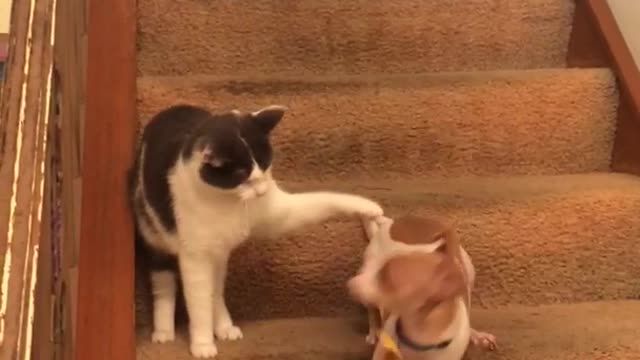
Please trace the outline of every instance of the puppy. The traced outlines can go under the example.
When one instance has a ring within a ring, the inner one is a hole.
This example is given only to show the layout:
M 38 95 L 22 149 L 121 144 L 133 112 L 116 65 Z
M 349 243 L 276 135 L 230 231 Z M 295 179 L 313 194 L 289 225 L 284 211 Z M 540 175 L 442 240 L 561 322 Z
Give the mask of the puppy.
M 469 255 L 461 246 L 453 229 L 438 219 L 413 216 L 404 216 L 394 220 L 382 217 L 364 224 L 369 243 L 365 251 L 363 265 L 359 274 L 348 281 L 348 288 L 353 297 L 369 308 L 369 333 L 366 341 L 376 345 L 372 360 L 403 359 L 454 360 L 462 359 L 470 342 L 479 347 L 490 350 L 496 349 L 496 339 L 492 334 L 476 331 L 469 325 L 470 298 L 475 276 L 475 271 Z

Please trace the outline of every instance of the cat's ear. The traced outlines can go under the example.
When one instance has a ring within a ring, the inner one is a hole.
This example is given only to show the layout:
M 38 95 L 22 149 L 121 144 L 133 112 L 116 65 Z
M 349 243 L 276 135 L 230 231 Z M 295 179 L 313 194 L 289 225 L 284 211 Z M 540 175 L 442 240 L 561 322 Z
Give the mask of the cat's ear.
M 265 134 L 269 134 L 273 130 L 283 117 L 287 109 L 285 106 L 279 105 L 272 105 L 251 113 L 251 121 L 259 130 Z

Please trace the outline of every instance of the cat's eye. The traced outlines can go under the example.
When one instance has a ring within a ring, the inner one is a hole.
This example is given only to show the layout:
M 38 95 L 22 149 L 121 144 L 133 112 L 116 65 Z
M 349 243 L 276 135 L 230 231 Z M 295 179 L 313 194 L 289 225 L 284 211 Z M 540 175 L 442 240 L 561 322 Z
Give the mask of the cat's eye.
M 223 168 L 226 164 L 227 166 L 228 162 L 222 159 L 216 158 L 212 158 L 207 161 L 206 160 L 206 164 L 214 168 Z

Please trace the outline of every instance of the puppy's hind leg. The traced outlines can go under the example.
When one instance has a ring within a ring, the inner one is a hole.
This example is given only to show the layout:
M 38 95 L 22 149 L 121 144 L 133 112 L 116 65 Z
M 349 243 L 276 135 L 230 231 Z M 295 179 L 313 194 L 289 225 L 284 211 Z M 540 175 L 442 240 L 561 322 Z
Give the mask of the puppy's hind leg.
M 468 284 L 467 291 L 465 298 L 465 302 L 467 306 L 467 311 L 470 312 L 471 306 L 471 295 L 475 281 L 475 269 L 468 253 L 463 248 L 461 250 L 462 265 L 466 275 Z M 475 330 L 476 329 L 471 328 L 470 342 L 475 346 L 487 350 L 495 350 L 497 347 L 496 337 L 492 334 Z

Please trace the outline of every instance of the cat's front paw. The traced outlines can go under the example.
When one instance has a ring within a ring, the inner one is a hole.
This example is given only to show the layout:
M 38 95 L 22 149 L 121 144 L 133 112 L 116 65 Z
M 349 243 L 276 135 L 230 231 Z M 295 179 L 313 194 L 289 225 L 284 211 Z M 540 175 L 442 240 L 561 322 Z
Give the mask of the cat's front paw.
M 230 341 L 242 339 L 243 338 L 243 334 L 240 328 L 236 326 L 230 325 L 226 325 L 228 326 L 223 326 L 216 328 L 215 333 L 216 337 L 221 340 L 230 340 Z
M 175 333 L 174 331 L 162 330 L 155 330 L 152 334 L 152 342 L 155 343 L 163 343 L 170 342 L 175 340 Z
M 218 353 L 216 345 L 212 342 L 210 343 L 191 343 L 190 349 L 192 356 L 196 358 L 205 358 L 210 359 L 215 357 Z
M 353 208 L 354 212 L 362 218 L 365 219 L 371 219 L 381 217 L 384 213 L 382 207 L 377 203 L 369 199 L 361 197 L 354 198 Z

